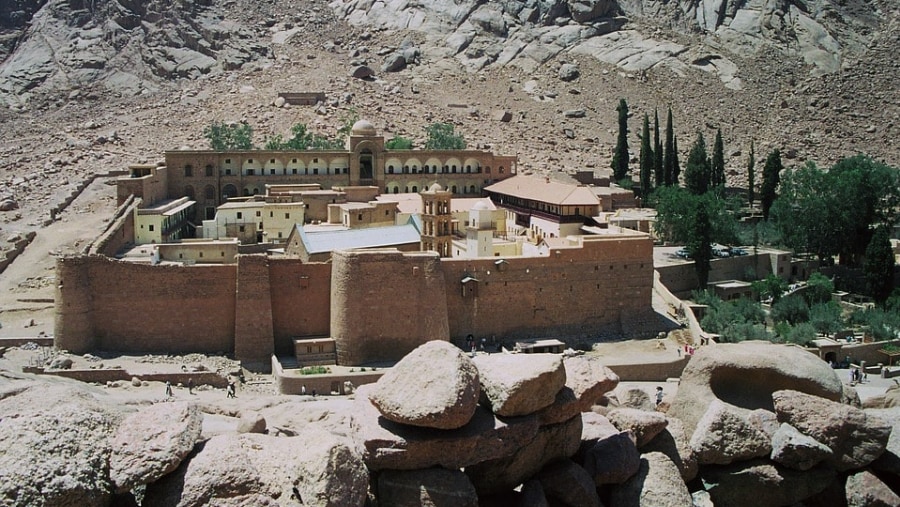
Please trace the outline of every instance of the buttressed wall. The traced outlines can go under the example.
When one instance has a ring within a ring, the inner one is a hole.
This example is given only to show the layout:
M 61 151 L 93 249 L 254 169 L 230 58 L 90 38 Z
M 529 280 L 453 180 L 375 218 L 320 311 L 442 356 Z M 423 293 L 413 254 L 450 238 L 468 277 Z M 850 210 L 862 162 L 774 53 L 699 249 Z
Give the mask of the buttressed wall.
M 449 328 L 444 277 L 441 267 L 441 261 L 436 252 L 403 253 L 394 249 L 334 252 L 332 259 L 331 307 L 331 336 L 335 339 L 339 364 L 352 365 L 378 361 L 397 360 L 428 340 L 449 340 Z

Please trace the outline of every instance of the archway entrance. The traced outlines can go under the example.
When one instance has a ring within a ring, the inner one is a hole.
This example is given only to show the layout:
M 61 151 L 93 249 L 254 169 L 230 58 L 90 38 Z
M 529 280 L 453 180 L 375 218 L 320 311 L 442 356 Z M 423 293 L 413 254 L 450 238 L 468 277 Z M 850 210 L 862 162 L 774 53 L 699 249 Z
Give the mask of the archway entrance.
M 365 150 L 359 155 L 360 178 L 360 184 L 371 184 L 374 176 L 374 157 L 370 150 Z

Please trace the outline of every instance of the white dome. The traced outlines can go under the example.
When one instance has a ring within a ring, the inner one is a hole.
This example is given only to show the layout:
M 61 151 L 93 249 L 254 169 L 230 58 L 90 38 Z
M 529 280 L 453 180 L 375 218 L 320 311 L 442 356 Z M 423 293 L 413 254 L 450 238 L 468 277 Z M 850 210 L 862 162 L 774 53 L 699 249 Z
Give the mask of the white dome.
M 429 187 L 428 191 L 433 192 L 439 192 L 443 191 L 443 187 L 438 183 L 437 182 L 435 183 Z
M 377 135 L 376 129 L 372 123 L 364 119 L 359 120 L 352 126 L 351 135 L 356 136 L 373 136 Z
M 479 200 L 472 208 L 473 211 L 481 211 L 490 210 L 490 208 L 487 203 L 483 200 Z

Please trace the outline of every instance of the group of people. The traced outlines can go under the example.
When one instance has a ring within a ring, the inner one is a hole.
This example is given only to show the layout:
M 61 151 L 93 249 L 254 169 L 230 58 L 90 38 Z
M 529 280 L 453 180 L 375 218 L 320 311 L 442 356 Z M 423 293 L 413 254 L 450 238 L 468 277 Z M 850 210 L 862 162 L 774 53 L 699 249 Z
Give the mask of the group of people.
M 863 371 L 859 368 L 854 367 L 850 369 L 850 384 L 857 383 L 861 383 L 867 380 L 867 373 Z
M 226 389 L 226 398 L 236 398 L 236 385 L 233 380 L 229 380 Z M 172 385 L 170 381 L 165 381 L 165 394 L 166 398 L 170 398 L 174 396 Z M 192 378 L 189 378 L 186 384 L 189 394 L 193 395 L 194 382 Z

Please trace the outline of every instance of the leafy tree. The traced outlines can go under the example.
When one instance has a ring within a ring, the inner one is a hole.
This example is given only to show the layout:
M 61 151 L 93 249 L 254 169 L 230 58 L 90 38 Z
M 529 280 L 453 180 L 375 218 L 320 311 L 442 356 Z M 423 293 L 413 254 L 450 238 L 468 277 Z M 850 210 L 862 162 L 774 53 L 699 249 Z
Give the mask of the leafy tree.
M 769 274 L 765 279 L 753 282 L 751 284 L 754 291 L 758 294 L 760 298 L 765 299 L 771 298 L 773 303 L 778 301 L 781 297 L 783 293 L 787 291 L 788 287 L 787 282 L 780 277 L 774 274 Z
M 814 304 L 809 309 L 809 323 L 820 333 L 826 334 L 837 332 L 843 327 L 841 316 L 842 311 L 838 303 L 831 301 Z
M 827 175 L 816 167 L 811 161 L 800 168 L 787 172 L 781 184 L 781 194 L 772 207 L 770 212 L 781 233 L 784 243 L 796 252 L 807 252 L 816 254 L 823 262 L 839 252 L 838 242 L 834 241 L 833 232 L 834 225 L 844 219 L 834 215 L 843 208 L 836 203 L 834 192 L 829 186 Z
M 792 294 L 781 298 L 772 305 L 771 316 L 774 321 L 779 322 L 786 322 L 793 325 L 809 321 L 809 307 L 804 299 L 800 295 Z
M 788 342 L 803 346 L 808 346 L 816 337 L 816 329 L 811 324 L 804 322 L 787 328 L 787 333 L 782 337 Z
M 618 114 L 618 124 L 619 128 L 616 147 L 612 158 L 611 167 L 613 171 L 614 180 L 619 181 L 627 178 L 628 174 L 629 151 L 627 138 L 628 130 L 627 122 L 628 108 L 625 99 L 621 99 L 617 108 Z
M 834 291 L 834 282 L 826 276 L 818 272 L 814 272 L 807 281 L 807 287 L 803 294 L 809 304 L 812 305 L 819 303 L 825 303 L 831 301 L 832 295 Z
M 760 195 L 763 217 L 768 222 L 770 209 L 776 197 L 776 193 L 780 179 L 780 173 L 783 167 L 779 150 L 776 149 L 769 153 L 766 160 L 763 171 L 763 180 Z
M 850 324 L 864 326 L 868 328 L 869 332 L 875 339 L 879 341 L 891 339 L 896 339 L 900 334 L 900 313 L 886 311 L 882 308 L 876 307 L 860 310 L 853 313 L 850 318 Z
M 650 146 L 650 133 L 648 116 L 644 113 L 640 153 L 640 174 L 641 190 L 642 196 L 646 199 L 650 194 L 652 187 L 651 179 L 654 172 L 654 167 L 655 155 Z
M 710 182 L 712 187 L 724 187 L 726 182 L 725 177 L 724 147 L 720 127 L 716 133 L 714 144 L 713 154 L 711 164 L 711 175 Z
M 204 128 L 203 135 L 209 140 L 211 149 L 216 151 L 237 150 L 248 150 L 253 149 L 252 139 L 253 133 L 253 129 L 248 123 L 244 122 L 233 124 L 229 124 L 222 122 L 213 122 L 212 124 Z
M 698 137 L 690 152 L 685 172 L 685 187 L 692 193 L 696 195 L 701 195 L 707 192 L 710 187 L 710 171 L 709 160 L 707 156 L 705 141 L 703 137 L 702 133 L 698 133 Z
M 425 148 L 431 150 L 461 150 L 466 148 L 466 143 L 462 136 L 456 134 L 454 126 L 448 123 L 434 123 L 426 127 L 427 141 L 426 139 Z
M 337 133 L 340 140 L 346 139 L 352 132 L 352 127 L 359 119 L 359 114 L 355 108 L 351 107 L 342 118 L 342 124 Z
M 412 149 L 413 145 L 412 141 L 404 137 L 396 135 L 385 143 L 385 148 L 389 150 L 407 150 Z
M 264 148 L 266 150 L 275 151 L 284 149 L 285 144 L 283 138 L 280 134 L 277 134 L 272 136 L 265 139 Z
M 665 138 L 665 148 L 662 181 L 658 177 L 657 182 L 657 186 L 665 185 L 670 186 L 677 183 L 677 174 L 675 171 L 676 159 L 677 155 L 673 129 L 673 123 L 671 107 L 668 108 Z
M 694 292 L 693 298 L 697 303 L 707 305 L 707 310 L 701 322 L 701 326 L 705 331 L 720 334 L 720 341 L 732 343 L 748 340 L 765 339 L 770 338 L 764 327 L 765 314 L 760 306 L 755 302 L 746 298 L 725 302 L 706 290 Z
M 657 188 L 653 197 L 657 213 L 655 229 L 660 238 L 670 242 L 688 245 L 693 239 L 696 232 L 696 209 L 701 203 L 707 208 L 712 227 L 712 241 L 725 244 L 734 244 L 737 239 L 735 217 L 726 209 L 726 202 L 711 194 L 700 196 L 693 195 L 683 188 L 675 186 L 667 187 Z
M 748 202 L 750 207 L 752 208 L 755 200 L 755 150 L 753 141 L 751 141 L 750 151 L 747 170 L 748 188 Z
M 895 260 L 888 233 L 887 227 L 882 226 L 877 229 L 867 247 L 864 268 L 867 284 L 867 288 L 870 294 L 877 303 L 884 304 L 894 289 L 894 276 Z
M 660 180 L 664 178 L 664 158 L 663 149 L 660 138 L 660 131 L 658 113 L 658 109 L 654 108 L 654 137 L 653 154 L 654 154 L 652 175 L 656 181 L 656 187 L 661 185 Z

